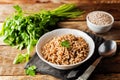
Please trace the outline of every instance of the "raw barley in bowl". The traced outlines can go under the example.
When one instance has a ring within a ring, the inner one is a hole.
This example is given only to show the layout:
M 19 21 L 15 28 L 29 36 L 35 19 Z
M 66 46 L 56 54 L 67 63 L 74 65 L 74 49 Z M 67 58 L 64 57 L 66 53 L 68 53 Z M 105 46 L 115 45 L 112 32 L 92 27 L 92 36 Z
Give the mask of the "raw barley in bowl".
M 64 65 L 75 64 L 82 61 L 88 56 L 89 50 L 88 44 L 86 42 L 82 37 L 77 37 L 71 34 L 65 34 L 67 35 L 58 36 L 60 37 L 55 37 L 44 45 L 42 48 L 42 54 L 45 59 L 50 62 L 55 64 Z M 64 42 L 67 41 L 67 44 L 65 43 L 64 45 L 68 45 L 66 46 L 61 45 L 62 42 Z
M 113 22 L 112 21 L 112 20 L 110 15 L 102 11 L 96 11 L 91 13 L 90 13 L 88 17 L 89 21 L 97 25 L 107 25 Z

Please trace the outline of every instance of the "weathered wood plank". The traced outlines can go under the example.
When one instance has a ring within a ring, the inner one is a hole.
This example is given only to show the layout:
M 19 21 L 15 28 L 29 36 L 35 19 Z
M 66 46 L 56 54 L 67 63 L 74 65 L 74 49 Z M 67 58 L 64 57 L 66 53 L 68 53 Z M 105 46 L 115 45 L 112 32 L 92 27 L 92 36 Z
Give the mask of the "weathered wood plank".
M 119 35 L 120 27 L 120 14 L 119 16 L 120 10 L 120 0 L 97 0 L 97 2 L 94 0 L 88 1 L 90 0 L 80 0 L 82 1 L 76 0 L 63 0 L 66 1 L 63 3 L 70 3 L 70 1 L 77 4 L 77 5 L 80 9 L 85 10 L 85 14 L 81 17 L 75 18 L 77 19 L 70 19 L 65 21 L 67 22 L 60 22 L 59 25 L 60 26 L 64 28 L 73 28 L 88 32 L 95 34 L 96 33 L 94 33 L 88 29 L 86 23 L 85 18 L 88 13 L 95 10 L 101 10 L 106 11 L 112 14 L 114 17 L 116 21 L 115 22 L 112 29 L 109 31 L 105 33 L 101 34 L 96 34 L 96 35 L 104 37 L 105 39 L 109 39 L 120 40 L 120 33 Z M 48 75 L 41 75 L 41 74 L 34 76 L 36 77 L 26 76 L 24 70 L 24 65 L 26 64 L 21 64 L 13 65 L 12 63 L 14 59 L 17 54 L 18 53 L 22 53 L 26 51 L 27 50 L 20 51 L 16 49 L 9 46 L 0 46 L 0 80 L 58 80 L 58 79 Z M 97 67 L 94 73 L 90 78 L 90 80 L 119 80 L 120 78 L 120 57 L 120 48 L 118 48 L 117 55 L 112 57 L 113 58 L 107 58 L 103 59 L 99 65 Z M 24 11 L 35 12 L 39 11 L 41 9 L 46 9 L 48 10 L 53 9 L 62 4 L 46 3 L 37 3 L 35 4 L 20 4 Z M 8 16 L 14 12 L 13 5 L 16 5 L 14 4 L 0 4 L 0 22 L 3 22 L 7 16 Z M 89 2 L 86 2 L 87 1 Z
M 6 76 L 4 75 L 10 75 L 8 76 L 12 75 L 16 76 L 25 75 L 24 68 L 25 63 L 21 64 L 13 64 L 13 62 L 15 58 L 18 53 L 25 53 L 26 51 L 26 49 L 22 50 L 19 50 L 10 46 L 0 46 L 0 76 L 4 76 L 2 75 Z M 34 49 L 33 52 L 32 51 L 31 56 L 35 53 Z
M 120 22 L 119 21 L 115 21 L 114 25 L 113 26 L 110 31 L 106 32 L 107 33 L 98 34 L 94 33 L 88 29 L 86 22 L 87 21 L 74 21 L 72 22 L 63 22 L 59 23 L 59 27 L 60 26 L 64 28 L 72 28 L 77 29 L 88 32 L 95 34 L 104 38 L 107 39 L 120 40 L 120 33 L 119 35 L 120 27 Z
M 110 74 L 95 74 L 90 77 L 89 80 L 120 80 L 120 74 L 118 73 L 112 73 Z
M 34 5 L 28 4 L 19 4 L 23 9 L 25 11 L 32 12 L 36 12 L 40 10 L 41 9 L 48 9 L 46 10 L 55 9 L 53 8 L 60 6 L 57 4 L 52 5 L 54 4 L 32 4 Z M 0 4 L 0 22 L 3 22 L 5 19 L 7 17 L 13 13 L 14 12 L 14 8 L 12 7 L 16 4 Z
M 37 76 L 32 77 L 34 76 L 0 76 L 0 80 L 61 80 L 48 75 L 35 75 Z
M 61 80 L 48 75 L 43 75 L 39 76 L 41 75 L 37 75 L 33 77 L 31 76 L 0 76 L 0 80 Z M 90 77 L 89 80 L 119 80 L 120 78 L 120 74 L 118 73 L 113 73 L 109 74 L 95 74 Z
M 74 20 L 85 20 L 86 15 L 90 12 L 92 11 L 99 10 L 106 11 L 110 13 L 114 16 L 115 20 L 120 20 L 120 14 L 119 16 L 120 10 L 120 5 L 118 4 L 91 4 L 93 5 L 89 4 L 83 4 L 85 5 L 81 4 L 77 4 L 77 5 L 80 9 L 85 11 L 85 14 L 80 17 L 79 17 L 75 19 L 71 19 Z M 19 4 L 23 9 L 24 11 L 35 12 L 40 11 L 38 10 L 45 9 L 50 10 L 55 8 L 61 5 L 62 4 L 47 3 L 43 3 L 39 4 L 31 4 L 33 5 L 29 4 Z M 0 22 L 3 22 L 5 19 L 7 17 L 14 12 L 13 6 L 16 4 L 0 4 Z
M 91 4 L 89 3 L 94 4 L 100 3 L 104 4 L 102 3 L 111 4 L 116 3 L 120 3 L 120 1 L 118 0 L 1 0 L 0 3 L 5 3 L 3 4 L 8 3 L 14 3 L 12 4 L 19 3 L 25 4 L 30 3 L 32 4 L 35 3 L 33 4 L 38 3 L 44 3 L 42 2 L 47 3 L 51 3 L 49 2 L 54 3 L 73 3 L 86 4 Z

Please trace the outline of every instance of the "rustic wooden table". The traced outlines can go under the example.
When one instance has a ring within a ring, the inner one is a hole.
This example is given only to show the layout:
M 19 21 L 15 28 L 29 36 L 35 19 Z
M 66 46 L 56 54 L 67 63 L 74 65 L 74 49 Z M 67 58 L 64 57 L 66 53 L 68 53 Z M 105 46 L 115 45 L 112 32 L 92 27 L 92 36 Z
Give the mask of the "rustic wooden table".
M 103 0 L 96 2 L 93 0 L 92 0 L 90 4 L 89 0 L 84 0 L 80 2 L 77 0 L 73 1 L 71 0 L 65 3 L 69 3 L 73 2 L 77 4 L 80 9 L 85 10 L 85 14 L 82 16 L 76 19 L 71 19 L 64 22 L 60 22 L 58 25 L 62 27 L 73 28 L 78 29 L 80 30 L 89 32 L 94 34 L 96 33 L 94 33 L 87 28 L 85 17 L 86 17 L 87 13 L 96 10 L 101 10 L 106 11 L 110 13 L 114 16 L 115 20 L 114 24 L 111 30 L 105 33 L 101 34 L 96 34 L 97 35 L 106 38 L 104 39 L 120 40 L 120 0 Z M 0 44 L 0 80 L 60 80 L 49 75 L 45 75 L 39 74 L 33 77 L 25 75 L 24 69 L 24 65 L 26 64 L 18 64 L 16 65 L 12 64 L 13 60 L 17 54 L 18 53 L 26 51 L 27 50 L 24 50 L 20 51 L 16 49 L 6 45 L 2 44 L 2 42 L 0 42 L 1 46 Z M 120 46 L 118 46 L 117 56 L 114 56 L 110 58 L 103 59 L 99 65 L 97 67 L 93 75 L 91 75 L 90 80 L 120 80 L 120 48 L 119 48 Z M 58 3 L 35 3 L 33 4 L 20 4 L 20 6 L 24 9 L 22 10 L 29 11 L 39 11 L 39 10 L 44 8 L 45 9 L 53 9 L 62 4 Z M 13 5 L 16 5 L 14 4 L 3 4 L 5 2 L 1 2 L 2 4 L 0 4 L 0 20 L 1 24 L 0 26 L 2 26 L 2 22 L 4 22 L 5 18 L 9 15 L 14 12 Z

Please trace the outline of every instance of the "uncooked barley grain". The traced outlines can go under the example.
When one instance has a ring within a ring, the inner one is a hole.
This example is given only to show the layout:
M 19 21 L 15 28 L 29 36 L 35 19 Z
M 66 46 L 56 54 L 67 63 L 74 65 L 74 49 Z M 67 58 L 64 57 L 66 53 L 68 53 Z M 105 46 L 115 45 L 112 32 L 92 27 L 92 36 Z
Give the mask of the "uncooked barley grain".
M 97 25 L 107 25 L 111 23 L 112 21 L 111 17 L 107 14 L 103 12 L 95 11 L 97 12 L 93 12 L 88 15 L 88 17 L 89 21 Z

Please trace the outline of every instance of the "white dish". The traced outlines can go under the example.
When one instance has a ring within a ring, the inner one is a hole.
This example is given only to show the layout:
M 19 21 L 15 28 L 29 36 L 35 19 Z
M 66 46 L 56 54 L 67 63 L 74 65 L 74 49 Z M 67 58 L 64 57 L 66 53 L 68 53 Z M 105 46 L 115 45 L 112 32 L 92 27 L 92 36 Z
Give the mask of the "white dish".
M 94 12 L 90 12 L 86 17 L 87 23 L 88 28 L 92 31 L 96 33 L 103 33 L 109 31 L 111 29 L 114 22 L 114 19 L 112 15 L 106 12 L 102 11 L 92 11 Z M 90 14 L 95 13 L 97 12 L 100 12 L 109 16 L 111 19 L 112 20 L 111 23 L 110 23 L 106 25 L 98 25 L 91 22 L 90 22 L 89 18 L 88 18 Z
M 69 69 L 75 68 L 76 67 L 88 60 L 93 54 L 94 52 L 95 46 L 94 42 L 91 37 L 86 34 L 86 33 L 79 30 L 73 29 L 61 28 L 63 29 L 57 29 L 52 31 L 45 34 L 41 37 L 40 38 L 36 46 L 36 51 L 40 59 L 47 63 L 48 64 L 55 68 L 64 70 Z M 50 40 L 54 37 L 60 36 L 65 34 L 73 34 L 73 35 L 82 37 L 88 44 L 89 46 L 89 52 L 87 58 L 86 58 L 82 61 L 75 64 L 66 65 L 62 65 L 54 64 L 50 62 L 49 62 L 43 58 L 43 57 L 41 53 L 41 49 L 43 46 L 44 45 Z

